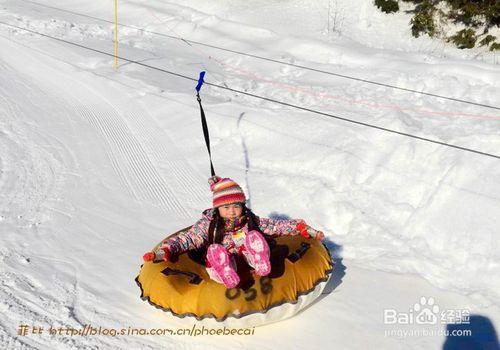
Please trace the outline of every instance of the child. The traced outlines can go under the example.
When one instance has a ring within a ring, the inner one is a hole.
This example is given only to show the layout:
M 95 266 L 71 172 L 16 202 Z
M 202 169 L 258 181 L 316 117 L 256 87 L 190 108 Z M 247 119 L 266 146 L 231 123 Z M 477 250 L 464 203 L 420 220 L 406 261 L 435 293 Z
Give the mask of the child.
M 278 220 L 258 217 L 245 206 L 245 194 L 239 185 L 231 179 L 215 176 L 208 179 L 213 195 L 213 208 L 204 211 L 201 219 L 196 222 L 190 229 L 164 241 L 156 253 L 150 251 L 143 256 L 145 262 L 155 259 L 162 259 L 168 262 L 171 255 L 178 255 L 189 250 L 199 249 L 208 245 L 206 256 L 207 274 L 215 281 L 223 284 L 228 288 L 233 288 L 237 286 L 240 280 L 236 270 L 235 254 L 242 255 L 258 276 L 267 276 L 271 270 L 269 246 L 262 234 L 271 236 L 294 235 L 300 234 L 305 237 L 322 240 L 324 236 L 322 232 L 312 229 L 302 220 Z

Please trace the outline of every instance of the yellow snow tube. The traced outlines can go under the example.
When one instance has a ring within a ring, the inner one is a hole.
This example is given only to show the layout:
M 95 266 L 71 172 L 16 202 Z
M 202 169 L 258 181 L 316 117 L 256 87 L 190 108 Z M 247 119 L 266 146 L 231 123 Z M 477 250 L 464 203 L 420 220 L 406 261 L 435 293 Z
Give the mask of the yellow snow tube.
M 237 288 L 228 289 L 223 285 L 211 280 L 201 260 L 188 253 L 181 254 L 176 262 L 144 262 L 136 281 L 141 290 L 141 298 L 154 306 L 181 318 L 189 317 L 200 321 L 210 319 L 218 324 L 245 326 L 254 326 L 278 321 L 292 316 L 315 300 L 322 292 L 331 274 L 333 266 L 329 252 L 321 242 L 313 239 L 306 239 L 299 235 L 278 237 L 270 247 L 272 271 L 268 276 L 261 277 L 251 272 L 251 269 L 243 259 L 237 259 L 237 269 L 241 281 Z M 160 242 L 153 250 L 159 249 Z M 190 228 L 189 227 L 174 234 L 174 235 Z

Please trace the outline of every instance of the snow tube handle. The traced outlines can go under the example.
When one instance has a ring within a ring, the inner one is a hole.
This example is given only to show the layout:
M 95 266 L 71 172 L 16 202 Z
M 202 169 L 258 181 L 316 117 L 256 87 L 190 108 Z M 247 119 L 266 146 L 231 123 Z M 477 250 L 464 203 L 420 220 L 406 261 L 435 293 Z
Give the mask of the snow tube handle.
M 198 83 L 195 89 L 199 93 L 200 90 L 204 82 L 204 79 L 203 81 L 206 72 L 205 71 L 201 71 L 199 76 Z

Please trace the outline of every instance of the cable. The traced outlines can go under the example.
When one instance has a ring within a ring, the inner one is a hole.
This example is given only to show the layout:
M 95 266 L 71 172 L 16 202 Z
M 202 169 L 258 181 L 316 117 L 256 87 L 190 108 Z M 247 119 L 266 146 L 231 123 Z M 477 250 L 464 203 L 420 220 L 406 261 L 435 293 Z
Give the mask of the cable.
M 117 23 L 121 26 L 134 29 L 160 36 L 182 41 L 188 44 L 194 44 L 237 54 L 271 62 L 290 66 L 302 69 L 352 80 L 375 85 L 423 95 L 477 106 L 498 110 L 500 110 L 500 107 L 470 101 L 426 92 L 373 81 L 369 80 L 323 70 L 295 64 L 269 58 L 242 52 L 217 46 L 183 38 L 148 30 L 134 26 Z M 26 0 L 21 1 L 32 3 L 39 6 L 53 9 L 64 12 L 70 13 L 75 15 L 94 19 L 108 23 L 114 24 L 114 22 L 88 15 L 83 14 L 76 12 L 59 8 L 38 3 L 34 1 Z
M 432 143 L 457 149 L 485 156 L 491 157 L 496 159 L 500 159 L 500 155 L 497 155 L 447 143 L 391 129 L 338 116 L 304 107 L 299 106 L 246 92 L 234 89 L 224 86 L 208 82 L 204 84 L 214 87 L 249 96 L 289 107 L 332 118 L 355 124 L 404 136 Z M 115 57 L 114 55 L 106 52 L 45 34 L 0 21 L 0 24 L 19 29 L 35 34 L 68 44 L 111 57 Z M 177 73 L 126 58 L 125 57 L 117 56 L 121 60 L 165 73 L 192 81 L 198 82 L 198 79 L 192 78 L 179 73 Z

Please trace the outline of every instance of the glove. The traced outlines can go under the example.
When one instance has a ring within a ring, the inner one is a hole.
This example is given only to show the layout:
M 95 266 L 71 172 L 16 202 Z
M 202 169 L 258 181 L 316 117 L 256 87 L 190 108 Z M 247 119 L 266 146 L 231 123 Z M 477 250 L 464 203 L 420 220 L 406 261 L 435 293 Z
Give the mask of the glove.
M 155 253 L 153 252 L 148 252 L 144 254 L 143 257 L 144 262 L 146 262 L 154 260 L 155 256 Z
M 143 259 L 145 262 L 149 261 L 153 261 L 157 257 L 164 260 L 164 261 L 168 262 L 170 258 L 170 251 L 167 249 L 169 248 L 164 247 L 159 249 L 158 252 L 148 252 L 143 255 Z
M 301 235 L 302 236 L 306 238 L 313 238 L 320 241 L 324 240 L 324 236 L 323 232 L 316 230 L 302 222 L 300 222 L 297 226 L 297 231 L 299 231 Z

